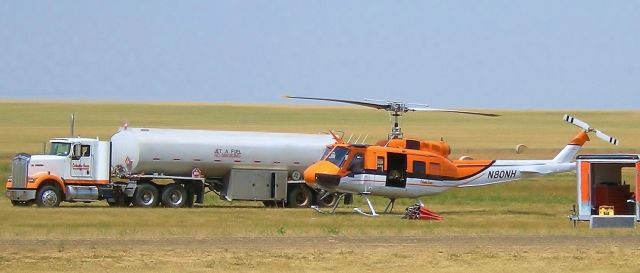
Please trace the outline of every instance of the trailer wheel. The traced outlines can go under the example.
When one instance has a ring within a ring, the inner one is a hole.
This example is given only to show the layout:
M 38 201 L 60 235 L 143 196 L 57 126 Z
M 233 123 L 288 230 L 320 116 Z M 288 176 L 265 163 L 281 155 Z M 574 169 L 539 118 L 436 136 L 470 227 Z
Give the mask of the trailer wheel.
M 304 185 L 296 185 L 298 186 L 293 186 L 290 190 L 288 194 L 287 202 L 287 206 L 291 208 L 303 208 L 310 207 L 313 199 L 313 195 L 310 189 Z
M 170 184 L 164 187 L 161 197 L 162 198 L 161 202 L 165 207 L 176 208 L 183 207 L 187 200 L 187 193 L 184 187 L 179 184 Z
M 337 193 L 333 193 L 326 196 L 327 197 L 322 198 L 326 193 L 326 191 L 318 191 L 320 192 L 316 192 L 316 204 L 322 207 L 333 207 L 338 200 L 338 195 Z
M 133 197 L 133 202 L 136 207 L 142 207 L 147 208 L 154 207 L 158 204 L 159 200 L 159 194 L 158 190 L 154 185 L 147 183 L 142 183 L 137 185 L 137 187 Z
M 37 206 L 42 207 L 58 207 L 62 199 L 62 195 L 60 190 L 56 185 L 47 184 L 38 189 L 36 195 L 36 202 Z

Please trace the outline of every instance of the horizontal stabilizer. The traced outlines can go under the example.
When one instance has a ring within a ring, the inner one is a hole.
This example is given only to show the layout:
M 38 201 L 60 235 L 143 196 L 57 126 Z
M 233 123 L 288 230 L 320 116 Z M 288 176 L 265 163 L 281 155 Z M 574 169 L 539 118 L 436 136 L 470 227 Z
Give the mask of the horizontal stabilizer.
M 524 175 L 544 175 L 554 173 L 551 171 L 547 170 L 543 171 L 535 170 L 520 170 L 520 174 L 521 173 Z

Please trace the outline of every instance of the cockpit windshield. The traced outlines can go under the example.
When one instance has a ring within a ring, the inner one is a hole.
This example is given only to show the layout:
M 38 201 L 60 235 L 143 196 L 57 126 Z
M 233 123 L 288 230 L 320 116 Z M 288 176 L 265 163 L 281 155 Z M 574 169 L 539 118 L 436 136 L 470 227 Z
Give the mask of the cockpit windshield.
M 349 151 L 349 149 L 345 147 L 336 147 L 332 149 L 330 146 L 325 152 L 325 157 L 324 155 L 323 159 L 331 162 L 340 168 L 343 163 L 344 163 Z
M 52 144 L 51 142 L 51 147 L 49 153 L 49 155 L 65 156 L 69 156 L 71 144 L 69 143 L 65 143 L 53 142 Z

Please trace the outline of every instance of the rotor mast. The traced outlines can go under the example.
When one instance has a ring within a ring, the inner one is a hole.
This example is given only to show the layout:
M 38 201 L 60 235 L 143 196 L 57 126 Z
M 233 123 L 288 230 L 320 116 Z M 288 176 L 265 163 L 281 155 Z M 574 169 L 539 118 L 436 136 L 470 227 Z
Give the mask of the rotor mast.
M 402 128 L 400 126 L 399 120 L 400 118 L 403 114 L 404 113 L 408 111 L 408 109 L 405 104 L 396 102 L 391 102 L 388 110 L 393 120 L 393 125 L 391 129 L 391 131 L 388 136 L 389 139 L 398 139 L 403 138 Z

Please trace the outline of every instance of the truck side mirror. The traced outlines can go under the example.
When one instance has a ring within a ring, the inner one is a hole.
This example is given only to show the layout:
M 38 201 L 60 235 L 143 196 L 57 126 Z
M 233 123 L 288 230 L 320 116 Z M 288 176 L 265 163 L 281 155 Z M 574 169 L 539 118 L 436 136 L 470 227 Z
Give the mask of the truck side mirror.
M 77 144 L 73 146 L 73 149 L 72 160 L 79 160 L 81 156 L 81 145 Z

